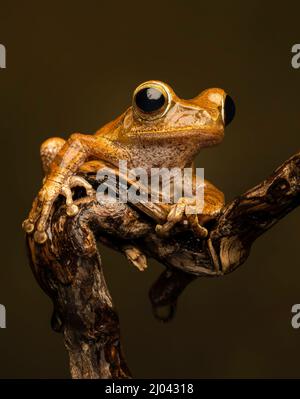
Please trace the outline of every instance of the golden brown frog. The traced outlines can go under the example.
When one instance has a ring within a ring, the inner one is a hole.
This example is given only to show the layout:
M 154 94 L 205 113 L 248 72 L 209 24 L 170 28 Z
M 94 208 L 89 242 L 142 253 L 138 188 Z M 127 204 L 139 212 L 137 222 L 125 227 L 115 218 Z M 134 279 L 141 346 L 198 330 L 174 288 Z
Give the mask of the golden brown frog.
M 65 196 L 68 216 L 75 215 L 79 210 L 73 202 L 72 188 L 79 186 L 84 187 L 88 195 L 95 195 L 92 186 L 82 177 L 75 174 L 90 161 L 102 161 L 96 165 L 101 164 L 116 167 L 120 160 L 126 160 L 129 167 L 144 167 L 148 172 L 152 168 L 183 168 L 192 165 L 193 160 L 201 149 L 221 142 L 224 135 L 224 127 L 232 120 L 234 113 L 234 106 L 230 97 L 221 89 L 207 89 L 191 100 L 180 99 L 168 85 L 159 81 L 147 81 L 136 88 L 133 94 L 133 103 L 121 116 L 104 126 L 93 135 L 72 134 L 67 141 L 59 138 L 50 138 L 41 145 L 42 164 L 46 175 L 43 186 L 34 202 L 28 218 L 22 225 L 27 233 L 34 233 L 35 242 L 44 243 L 47 239 L 47 229 L 52 205 L 59 195 Z M 224 194 L 206 180 L 204 190 L 204 207 L 200 214 L 187 215 L 185 211 L 187 205 L 191 200 L 182 199 L 172 205 L 166 223 L 156 228 L 158 233 L 165 234 L 179 221 L 186 220 L 201 237 L 206 237 L 207 231 L 202 225 L 204 221 L 218 213 L 224 204 Z

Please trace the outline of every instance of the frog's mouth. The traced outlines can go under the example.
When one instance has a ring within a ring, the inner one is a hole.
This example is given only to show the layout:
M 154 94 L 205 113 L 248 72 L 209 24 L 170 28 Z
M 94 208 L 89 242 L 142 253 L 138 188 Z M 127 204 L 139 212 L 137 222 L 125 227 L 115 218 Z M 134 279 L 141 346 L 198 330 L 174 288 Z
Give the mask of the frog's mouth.
M 204 147 L 214 145 L 219 143 L 223 140 L 224 136 L 224 126 L 220 124 L 213 127 L 200 127 L 202 128 L 189 127 L 179 128 L 175 129 L 173 128 L 161 130 L 159 129 L 149 129 L 137 130 L 128 134 L 127 137 L 136 140 L 137 136 L 141 141 L 145 141 L 148 145 L 152 142 L 163 141 L 169 141 L 173 143 L 178 141 L 178 144 L 191 140 L 196 144 L 194 145 L 200 144 Z

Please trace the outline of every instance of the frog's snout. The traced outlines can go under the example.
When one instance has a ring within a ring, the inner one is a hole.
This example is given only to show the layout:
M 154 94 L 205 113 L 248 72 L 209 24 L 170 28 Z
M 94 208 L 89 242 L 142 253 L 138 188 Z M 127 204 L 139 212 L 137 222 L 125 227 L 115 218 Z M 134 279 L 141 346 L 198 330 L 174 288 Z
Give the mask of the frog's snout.
M 226 126 L 231 123 L 234 118 L 235 114 L 235 105 L 234 101 L 231 96 L 226 93 L 223 89 L 217 88 L 211 88 L 205 90 L 191 101 L 195 103 L 199 106 L 205 109 L 213 109 L 217 110 L 221 115 L 223 125 Z

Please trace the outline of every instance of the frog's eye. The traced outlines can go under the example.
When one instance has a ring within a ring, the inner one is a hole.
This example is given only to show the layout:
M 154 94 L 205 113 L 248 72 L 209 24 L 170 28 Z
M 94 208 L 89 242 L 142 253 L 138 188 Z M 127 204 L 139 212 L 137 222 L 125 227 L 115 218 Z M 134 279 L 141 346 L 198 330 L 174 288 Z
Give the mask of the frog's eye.
M 162 87 L 156 86 L 143 86 L 136 89 L 133 99 L 134 105 L 137 111 L 141 114 L 146 116 L 160 116 L 163 111 L 165 111 L 168 104 L 168 98 L 167 94 Z
M 225 126 L 227 126 L 233 119 L 235 115 L 235 104 L 232 98 L 228 95 L 227 94 L 224 102 L 222 115 Z

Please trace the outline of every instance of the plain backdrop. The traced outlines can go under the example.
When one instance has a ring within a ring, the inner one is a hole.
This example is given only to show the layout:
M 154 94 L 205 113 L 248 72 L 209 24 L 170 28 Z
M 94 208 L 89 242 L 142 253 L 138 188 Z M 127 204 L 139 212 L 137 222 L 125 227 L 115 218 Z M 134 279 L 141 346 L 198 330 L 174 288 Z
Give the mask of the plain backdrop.
M 172 1 L 81 2 L 41 2 L 35 1 L 0 3 L 0 42 L 7 48 L 7 68 L 0 70 L 1 216 L 0 302 L 7 308 L 7 329 L 0 329 L 0 378 L 69 378 L 68 361 L 61 336 L 50 329 L 51 304 L 34 279 L 28 264 L 21 225 L 41 184 L 39 146 L 43 140 L 51 136 L 68 137 L 72 132 L 92 133 L 130 106 L 132 92 L 139 83 L 149 79 L 158 79 L 168 82 L 181 98 L 192 98 L 205 88 L 222 87 L 235 99 L 237 106 L 236 118 L 226 131 L 225 141 L 216 148 L 204 150 L 197 158 L 197 165 L 205 168 L 205 176 L 224 191 L 229 201 L 263 179 L 285 160 L 299 150 L 299 99 L 300 71 L 291 67 L 291 46 L 300 41 L 299 30 L 300 3 L 296 1 L 275 2 L 265 1 Z M 300 302 L 300 271 L 299 248 L 300 208 L 291 213 L 256 242 L 246 263 L 234 273 L 219 279 L 197 279 L 181 297 L 175 320 L 168 324 L 159 324 L 152 315 L 147 291 L 162 270 L 162 266 L 151 260 L 147 272 L 141 273 L 128 264 L 120 254 L 101 248 L 105 273 L 120 317 L 123 344 L 129 365 L 135 377 L 209 377 L 300 377 L 300 331 L 291 328 L 291 306 Z

